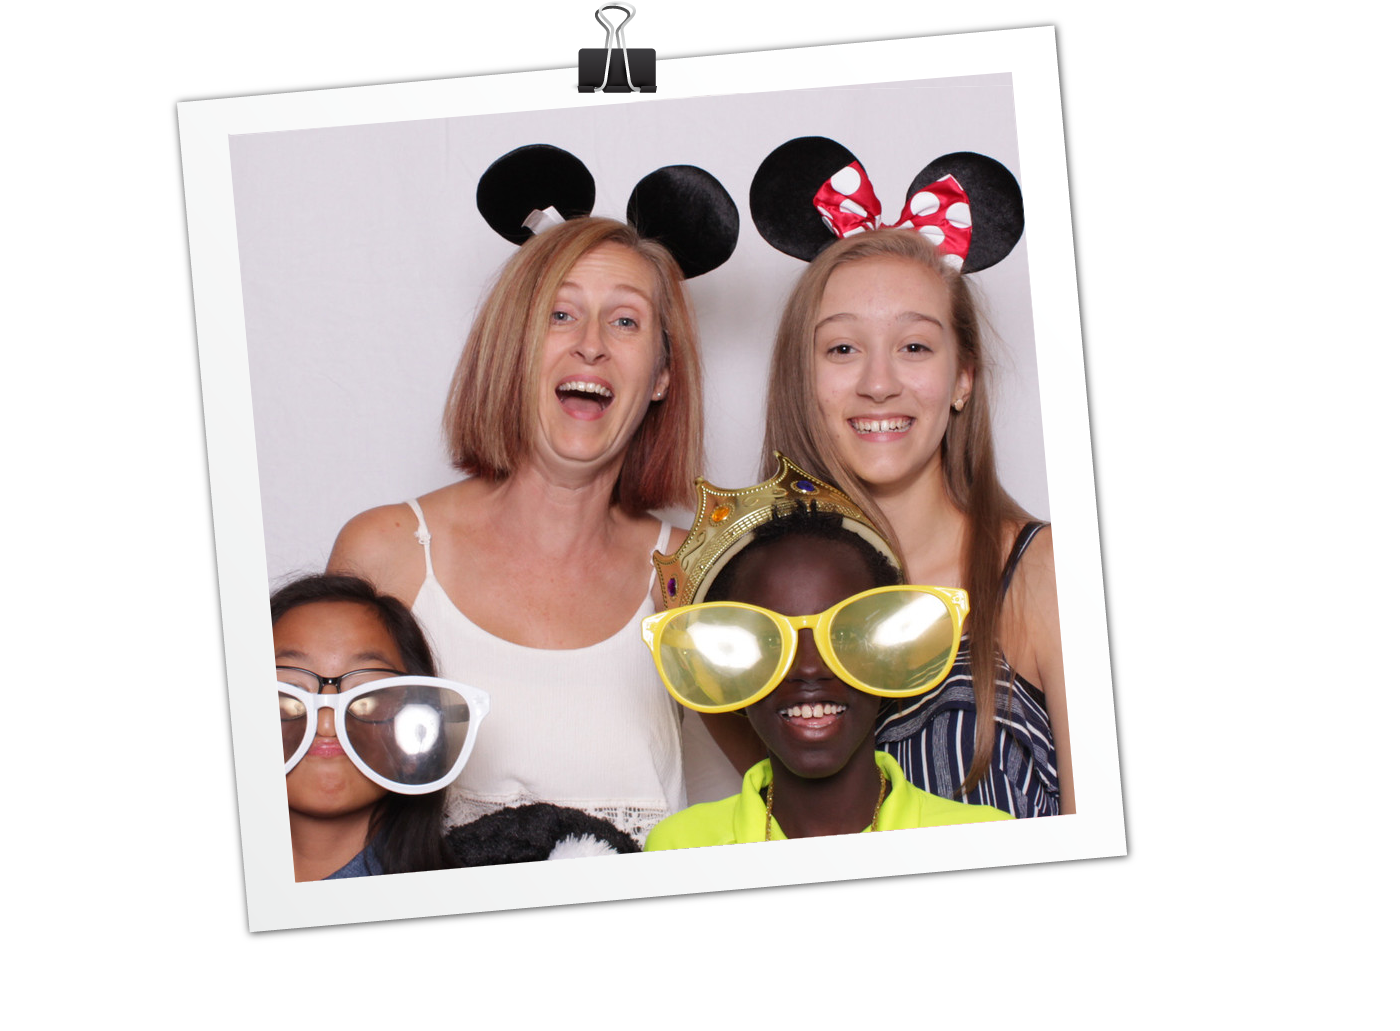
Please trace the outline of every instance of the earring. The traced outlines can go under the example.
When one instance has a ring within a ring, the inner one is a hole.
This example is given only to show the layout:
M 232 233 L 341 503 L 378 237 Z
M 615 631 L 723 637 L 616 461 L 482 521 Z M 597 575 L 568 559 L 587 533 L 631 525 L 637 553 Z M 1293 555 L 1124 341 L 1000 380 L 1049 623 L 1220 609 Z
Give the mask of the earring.
M 953 404 L 953 407 L 955 411 L 961 412 L 966 402 L 966 397 L 956 399 Z
M 665 392 L 659 391 L 653 395 L 654 400 L 661 400 Z

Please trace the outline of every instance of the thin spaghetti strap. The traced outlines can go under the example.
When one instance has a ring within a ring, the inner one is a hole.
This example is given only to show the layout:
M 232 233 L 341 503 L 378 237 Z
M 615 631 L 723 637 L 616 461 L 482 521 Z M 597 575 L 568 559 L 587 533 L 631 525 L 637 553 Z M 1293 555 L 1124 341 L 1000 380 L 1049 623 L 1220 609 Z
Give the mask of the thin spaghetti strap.
M 418 524 L 415 533 L 415 538 L 423 548 L 425 557 L 426 579 L 435 579 L 430 550 L 431 535 L 427 527 L 424 515 L 417 499 L 409 499 L 407 503 L 416 516 Z
M 672 528 L 668 522 L 662 519 L 659 536 L 654 551 L 664 554 L 666 553 Z M 656 582 L 656 572 L 654 563 L 650 563 L 652 567 L 647 589 L 649 594 Z
M 1039 531 L 1050 524 L 1044 522 L 1031 520 L 1023 526 L 1014 542 L 1002 575 L 1000 593 L 1004 597 L 1008 591 L 1015 571 L 1024 552 Z

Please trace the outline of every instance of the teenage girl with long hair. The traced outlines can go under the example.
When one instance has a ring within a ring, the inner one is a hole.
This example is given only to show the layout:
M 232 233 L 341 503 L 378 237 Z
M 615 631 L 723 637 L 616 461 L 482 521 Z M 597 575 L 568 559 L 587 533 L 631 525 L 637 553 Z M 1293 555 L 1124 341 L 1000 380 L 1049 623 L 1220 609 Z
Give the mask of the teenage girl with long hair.
M 882 718 L 876 741 L 899 759 L 910 781 L 934 793 L 1027 816 L 1075 811 L 1050 526 L 1033 520 L 1005 491 L 997 475 L 982 317 L 970 283 L 922 233 L 884 228 L 838 240 L 814 258 L 792 292 L 781 320 L 771 364 L 764 455 L 777 450 L 849 493 L 899 548 L 909 583 L 965 587 L 972 609 L 954 672 L 930 695 L 889 707 Z M 712 731 L 732 760 L 749 761 L 755 745 L 732 719 Z

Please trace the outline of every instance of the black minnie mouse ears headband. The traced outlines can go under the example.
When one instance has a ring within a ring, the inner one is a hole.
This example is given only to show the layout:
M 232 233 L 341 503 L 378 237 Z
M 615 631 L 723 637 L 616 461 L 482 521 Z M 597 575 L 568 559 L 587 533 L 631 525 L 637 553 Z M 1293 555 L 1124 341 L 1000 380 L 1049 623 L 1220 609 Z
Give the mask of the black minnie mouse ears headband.
M 835 240 L 881 226 L 881 205 L 864 169 L 849 149 L 826 137 L 812 136 L 793 139 L 772 151 L 755 173 L 750 192 L 750 206 L 756 228 L 774 248 L 808 262 Z M 890 225 L 916 230 L 940 244 L 948 260 L 960 265 L 963 272 L 976 272 L 1000 262 L 1018 242 L 1025 224 L 1020 188 L 1014 176 L 997 160 L 968 151 L 939 156 L 918 173 L 907 190 L 904 209 Z
M 717 268 L 732 255 L 738 240 L 739 212 L 731 196 L 713 175 L 691 164 L 661 167 L 643 178 L 632 192 L 626 208 L 626 218 L 640 234 L 664 245 L 673 255 L 688 280 Z M 575 155 L 546 143 L 522 146 L 498 158 L 483 174 L 477 188 L 477 206 L 487 223 L 500 235 L 518 246 L 555 223 L 590 214 L 596 197 L 594 181 L 586 166 Z

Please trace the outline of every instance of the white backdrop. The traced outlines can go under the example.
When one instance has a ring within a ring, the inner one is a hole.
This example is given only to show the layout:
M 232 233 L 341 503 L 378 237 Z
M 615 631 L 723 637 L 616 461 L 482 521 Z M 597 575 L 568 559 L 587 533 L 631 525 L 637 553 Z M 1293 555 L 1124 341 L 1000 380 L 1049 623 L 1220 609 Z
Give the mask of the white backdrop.
M 474 204 L 478 179 L 493 160 L 523 144 L 549 143 L 576 154 L 589 168 L 598 190 L 594 213 L 622 218 L 630 191 L 643 176 L 666 164 L 696 164 L 717 176 L 741 210 L 740 242 L 728 263 L 691 281 L 706 368 L 707 474 L 713 483 L 736 487 L 756 482 L 768 362 L 781 305 L 804 264 L 772 248 L 755 230 L 747 204 L 751 177 L 770 150 L 796 136 L 828 135 L 855 153 L 871 175 L 889 218 L 898 213 L 910 180 L 933 158 L 955 151 L 985 152 L 1019 174 L 1013 85 L 1009 73 L 875 87 L 808 90 L 671 100 L 665 103 L 516 113 L 238 135 L 230 139 L 243 292 L 269 572 L 272 581 L 323 567 L 337 530 L 357 511 L 425 493 L 457 477 L 445 457 L 438 422 L 461 345 L 484 286 L 515 248 L 488 227 Z M 976 275 L 993 326 L 998 447 L 1008 488 L 1034 515 L 1049 517 L 1027 267 L 1034 222 L 1006 260 Z M 675 511 L 672 518 L 688 526 L 690 511 Z

